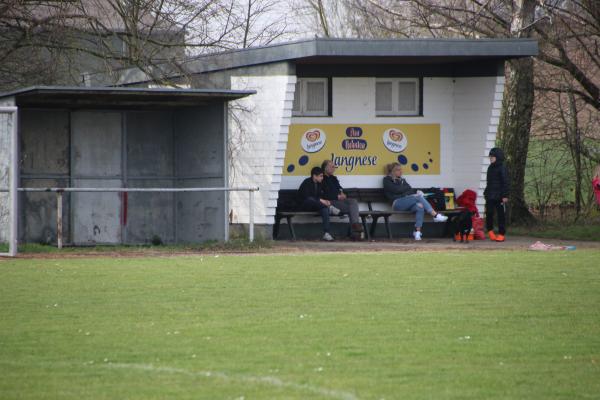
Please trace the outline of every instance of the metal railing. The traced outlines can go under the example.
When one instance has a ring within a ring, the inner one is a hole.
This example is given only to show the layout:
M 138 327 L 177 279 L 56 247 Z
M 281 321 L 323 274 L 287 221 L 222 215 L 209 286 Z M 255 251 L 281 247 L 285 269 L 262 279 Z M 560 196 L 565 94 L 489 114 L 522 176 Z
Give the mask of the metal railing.
M 63 194 L 67 192 L 115 192 L 119 193 L 140 192 L 174 193 L 185 192 L 224 192 L 245 191 L 249 191 L 249 241 L 254 242 L 254 192 L 258 191 L 259 187 L 241 187 L 229 188 L 225 187 L 217 188 L 87 188 L 69 187 L 65 188 L 53 187 L 45 188 L 16 188 L 16 192 L 52 192 L 56 193 L 57 203 L 57 244 L 58 248 L 63 248 Z M 17 234 L 15 221 L 13 226 L 11 226 L 11 244 L 14 236 L 15 244 L 14 250 L 11 245 L 9 253 L 0 253 L 0 256 L 5 255 L 16 256 L 16 242 Z M 0 189 L 0 192 L 9 192 L 9 189 Z M 12 217 L 13 209 L 11 204 L 11 215 Z M 228 234 L 226 234 L 226 240 L 228 240 Z M 16 205 L 16 196 L 10 196 L 15 198 Z

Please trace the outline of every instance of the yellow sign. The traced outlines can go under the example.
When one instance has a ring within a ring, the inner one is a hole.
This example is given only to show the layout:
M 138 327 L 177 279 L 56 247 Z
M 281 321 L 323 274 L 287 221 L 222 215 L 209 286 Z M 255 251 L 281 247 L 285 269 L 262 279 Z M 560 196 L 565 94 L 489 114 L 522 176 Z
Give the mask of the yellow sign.
M 321 165 L 322 161 L 328 159 L 332 160 L 338 168 L 336 175 L 384 175 L 386 165 L 393 162 L 398 162 L 403 165 L 405 174 L 412 175 L 436 175 L 440 173 L 440 124 L 398 124 L 394 125 L 372 124 L 365 125 L 357 124 L 328 124 L 320 125 L 295 124 L 290 126 L 284 169 L 284 176 L 309 176 L 311 168 Z

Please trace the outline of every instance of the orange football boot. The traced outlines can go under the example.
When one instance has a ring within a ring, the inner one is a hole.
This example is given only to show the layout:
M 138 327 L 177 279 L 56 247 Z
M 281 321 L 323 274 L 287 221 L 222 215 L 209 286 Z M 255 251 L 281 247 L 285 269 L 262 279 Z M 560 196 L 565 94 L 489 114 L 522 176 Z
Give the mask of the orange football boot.
M 505 236 L 506 235 L 498 234 L 495 239 L 498 242 L 504 242 L 505 240 Z
M 496 241 L 497 239 L 497 238 L 493 230 L 489 230 L 491 231 L 488 231 L 488 236 L 491 241 Z

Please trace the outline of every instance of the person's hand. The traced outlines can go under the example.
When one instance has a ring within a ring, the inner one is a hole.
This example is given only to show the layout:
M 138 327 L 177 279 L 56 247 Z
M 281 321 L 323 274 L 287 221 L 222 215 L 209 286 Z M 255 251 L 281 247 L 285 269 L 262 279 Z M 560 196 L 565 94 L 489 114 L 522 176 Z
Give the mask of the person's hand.
M 341 201 L 346 199 L 347 197 L 344 193 L 340 193 L 338 196 L 338 200 L 340 200 Z
M 508 198 L 504 197 L 506 198 L 502 198 L 502 203 L 507 203 L 508 202 Z
M 320 199 L 320 201 L 323 205 L 328 206 L 330 206 L 330 202 L 329 201 L 324 199 Z
M 417 196 L 419 196 L 423 197 L 424 195 L 424 194 L 421 190 L 417 190 L 416 193 Z

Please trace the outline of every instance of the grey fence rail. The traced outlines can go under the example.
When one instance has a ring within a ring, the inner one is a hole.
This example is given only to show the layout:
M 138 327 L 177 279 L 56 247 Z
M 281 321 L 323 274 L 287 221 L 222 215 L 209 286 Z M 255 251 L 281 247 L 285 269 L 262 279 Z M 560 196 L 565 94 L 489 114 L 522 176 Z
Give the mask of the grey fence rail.
M 211 188 L 122 188 L 68 187 L 64 188 L 54 187 L 40 188 L 16 188 L 16 192 L 52 192 L 56 193 L 57 215 L 57 242 L 58 248 L 63 248 L 63 194 L 71 192 L 100 192 L 104 193 L 113 192 L 123 193 L 136 192 L 150 192 L 167 193 L 172 192 L 176 193 L 181 192 L 223 192 L 246 191 L 249 193 L 249 241 L 254 242 L 254 192 L 259 191 L 259 187 L 237 187 L 231 188 L 227 187 Z M 12 242 L 17 240 L 12 238 L 16 236 L 16 226 L 11 226 L 11 248 L 9 253 L 0 253 L 0 256 L 16 256 L 16 248 L 12 248 Z M 0 192 L 10 192 L 9 188 L 0 188 Z

